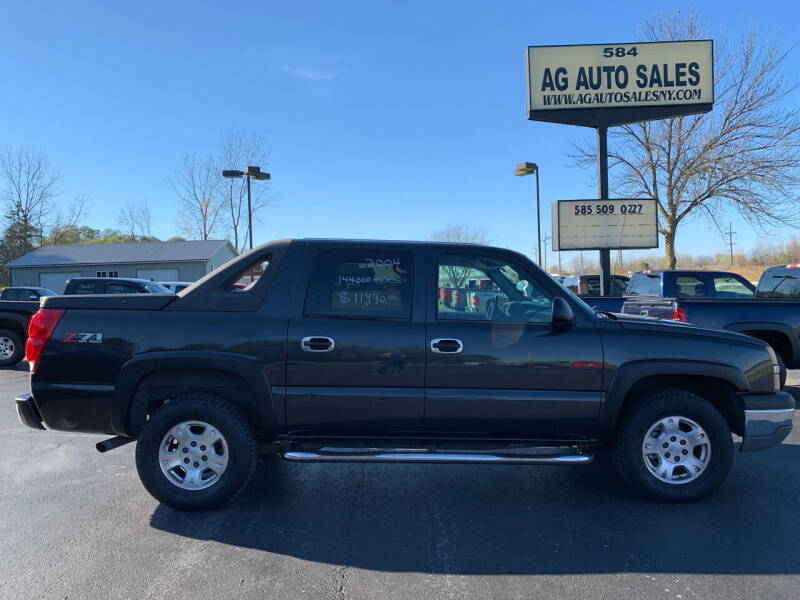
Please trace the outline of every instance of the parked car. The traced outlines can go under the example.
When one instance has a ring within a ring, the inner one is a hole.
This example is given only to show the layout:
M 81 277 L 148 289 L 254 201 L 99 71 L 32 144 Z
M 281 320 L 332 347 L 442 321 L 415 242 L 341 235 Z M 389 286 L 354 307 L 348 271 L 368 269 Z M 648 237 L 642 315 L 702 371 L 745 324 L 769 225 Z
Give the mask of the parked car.
M 40 297 L 47 296 L 56 295 L 56 292 L 47 288 L 37 287 L 10 287 L 3 289 L 0 293 L 0 300 L 20 301 L 31 300 L 38 301 Z
M 142 279 L 126 278 L 73 278 L 67 281 L 64 295 L 103 294 L 129 294 L 152 293 L 173 293 L 160 283 Z
M 173 293 L 177 293 L 190 286 L 193 282 L 158 282 L 162 286 L 166 288 L 169 292 Z
M 634 273 L 624 293 L 625 296 L 648 296 L 688 298 L 692 297 L 711 298 L 753 298 L 756 289 L 754 285 L 741 276 L 735 273 L 723 271 L 689 270 L 667 270 L 653 269 Z
M 662 298 L 652 296 L 629 296 L 621 309 L 623 314 L 644 316 L 679 321 L 742 333 L 767 342 L 775 351 L 779 360 L 781 385 L 785 384 L 787 368 L 800 368 L 800 298 L 791 291 L 794 284 L 794 270 L 782 266 L 766 270 L 762 276 L 755 297 L 751 291 L 754 286 L 740 277 L 729 277 L 724 274 L 712 276 L 713 289 L 706 288 L 706 293 L 716 293 L 711 297 L 689 295 L 698 284 L 685 284 L 682 291 L 680 286 L 673 290 L 685 294 Z
M 29 427 L 115 435 L 97 445 L 102 452 L 136 439 L 136 465 L 143 484 L 157 500 L 182 510 L 216 507 L 242 490 L 254 472 L 260 448 L 298 462 L 427 462 L 516 464 L 583 464 L 591 462 L 595 447 L 608 443 L 617 472 L 634 491 L 655 499 L 673 501 L 698 500 L 722 485 L 732 465 L 734 447 L 731 432 L 741 435 L 743 452 L 779 445 L 791 430 L 795 399 L 779 389 L 777 356 L 766 342 L 736 333 L 632 316 L 597 314 L 522 255 L 505 249 L 430 242 L 287 240 L 262 245 L 221 267 L 181 295 L 48 296 L 31 322 L 32 341 L 28 346 L 31 392 L 15 399 L 20 420 Z M 448 267 L 477 271 L 501 290 L 490 318 L 443 305 L 439 292 L 448 282 L 438 276 Z M 231 287 L 253 264 L 262 264 L 262 277 L 245 291 Z
M 795 263 L 786 265 L 777 266 L 766 269 L 762 274 L 758 283 L 755 295 L 759 298 L 800 298 L 800 264 Z
M 738 274 L 723 271 L 685 270 L 668 270 L 654 269 L 633 273 L 623 293 L 623 297 L 584 298 L 590 305 L 598 310 L 614 312 L 622 312 L 622 307 L 628 297 L 650 297 L 671 298 L 675 297 L 684 298 L 692 297 L 715 298 L 752 298 L 756 287 Z
M 38 311 L 40 304 L 39 299 L 12 300 L 3 298 L 0 302 L 0 367 L 9 367 L 18 364 L 24 357 L 28 331 L 29 321 L 32 315 Z

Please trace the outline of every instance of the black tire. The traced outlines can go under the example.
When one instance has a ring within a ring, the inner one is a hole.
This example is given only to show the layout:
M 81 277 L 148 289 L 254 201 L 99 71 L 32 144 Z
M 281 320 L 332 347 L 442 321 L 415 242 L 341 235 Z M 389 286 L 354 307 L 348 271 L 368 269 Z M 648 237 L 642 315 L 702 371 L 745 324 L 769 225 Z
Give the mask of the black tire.
M 6 344 L 10 344 L 13 348 L 11 355 L 7 358 L 0 358 L 0 366 L 13 366 L 19 363 L 24 357 L 24 344 L 19 334 L 11 330 L 3 329 L 0 332 L 0 339 Z
M 617 471 L 628 486 L 639 494 L 658 501 L 677 502 L 690 502 L 700 500 L 715 491 L 725 480 L 732 466 L 733 446 L 729 425 L 721 413 L 709 402 L 698 396 L 682 390 L 663 390 L 638 399 L 626 409 L 618 424 L 612 448 L 612 460 Z M 650 472 L 643 456 L 643 444 L 646 433 L 658 420 L 671 416 L 677 416 L 691 419 L 705 431 L 711 449 L 705 469 L 694 479 L 681 484 L 664 482 Z
M 166 403 L 153 414 L 147 422 L 137 441 L 136 454 L 136 465 L 141 481 L 150 494 L 165 505 L 181 510 L 201 510 L 219 507 L 239 493 L 247 484 L 255 469 L 258 456 L 258 446 L 252 427 L 236 406 L 211 394 L 197 393 L 178 398 Z M 217 429 L 227 443 L 228 464 L 222 475 L 207 488 L 194 490 L 183 489 L 167 478 L 159 463 L 159 452 L 161 444 L 170 429 L 183 422 L 194 420 L 202 421 Z

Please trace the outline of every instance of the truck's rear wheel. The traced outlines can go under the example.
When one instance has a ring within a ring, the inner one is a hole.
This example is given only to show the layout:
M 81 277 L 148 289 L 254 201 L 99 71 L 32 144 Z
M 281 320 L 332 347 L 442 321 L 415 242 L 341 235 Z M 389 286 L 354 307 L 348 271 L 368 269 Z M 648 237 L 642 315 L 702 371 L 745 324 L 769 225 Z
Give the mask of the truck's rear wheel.
M 612 454 L 615 467 L 624 481 L 636 492 L 660 501 L 695 501 L 707 496 L 722 484 L 729 472 L 732 464 L 733 448 L 730 429 L 723 415 L 710 403 L 696 395 L 680 390 L 665 390 L 637 400 L 623 415 L 618 426 Z
M 18 334 L 10 330 L 4 329 L 0 331 L 0 366 L 13 366 L 20 362 L 24 356 L 24 345 L 22 340 Z
M 257 443 L 251 426 L 238 409 L 230 403 L 208 394 L 192 394 L 167 402 L 154 413 L 147 422 L 137 442 L 136 455 L 137 470 L 144 486 L 156 499 L 169 506 L 183 510 L 197 510 L 220 506 L 244 488 L 255 469 L 257 458 Z

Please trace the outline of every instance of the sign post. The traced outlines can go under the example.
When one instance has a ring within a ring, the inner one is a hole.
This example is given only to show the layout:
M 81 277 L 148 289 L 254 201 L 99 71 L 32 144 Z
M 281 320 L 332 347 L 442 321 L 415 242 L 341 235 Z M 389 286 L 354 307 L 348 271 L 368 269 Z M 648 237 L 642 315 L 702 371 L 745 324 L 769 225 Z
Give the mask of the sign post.
M 711 111 L 714 99 L 713 44 L 711 40 L 529 47 L 526 55 L 527 79 L 528 119 L 591 127 L 597 129 L 598 198 L 603 204 L 608 200 L 608 158 L 607 135 L 610 126 Z M 611 282 L 610 246 L 600 249 L 601 295 L 609 295 Z

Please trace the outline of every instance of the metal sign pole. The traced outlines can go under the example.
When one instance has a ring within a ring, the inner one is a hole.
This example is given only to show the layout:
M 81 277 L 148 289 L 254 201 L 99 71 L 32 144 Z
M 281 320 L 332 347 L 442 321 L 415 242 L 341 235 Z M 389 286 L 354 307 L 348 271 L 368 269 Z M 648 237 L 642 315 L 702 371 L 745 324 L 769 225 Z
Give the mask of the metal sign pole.
M 600 200 L 608 200 L 609 196 L 608 187 L 608 168 L 607 125 L 602 125 L 597 127 L 598 141 L 597 147 L 598 161 L 598 195 Z M 610 249 L 601 249 L 599 252 L 601 296 L 609 296 L 611 289 Z

